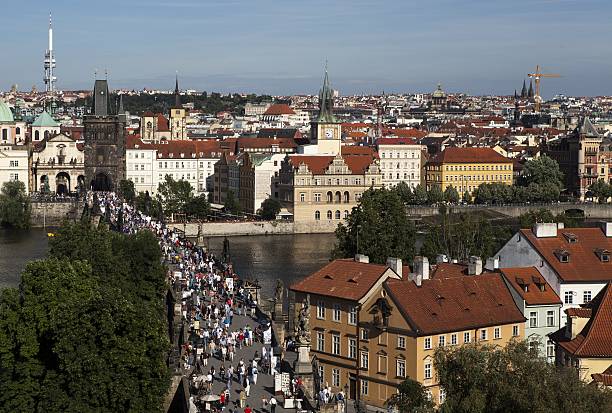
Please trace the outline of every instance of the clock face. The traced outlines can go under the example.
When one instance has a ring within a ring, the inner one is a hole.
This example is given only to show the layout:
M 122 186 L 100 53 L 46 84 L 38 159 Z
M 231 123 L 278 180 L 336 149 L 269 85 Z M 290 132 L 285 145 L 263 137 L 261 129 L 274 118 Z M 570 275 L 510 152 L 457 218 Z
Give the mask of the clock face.
M 331 129 L 326 129 L 325 132 L 325 136 L 328 140 L 329 139 L 333 138 L 333 130 Z

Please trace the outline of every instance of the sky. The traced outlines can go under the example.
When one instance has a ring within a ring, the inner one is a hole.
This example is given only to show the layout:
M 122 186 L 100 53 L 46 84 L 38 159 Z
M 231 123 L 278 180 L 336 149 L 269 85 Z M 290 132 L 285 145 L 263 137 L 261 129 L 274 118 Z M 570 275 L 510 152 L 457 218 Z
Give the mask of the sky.
M 47 44 L 48 14 L 52 13 L 59 89 L 92 89 L 95 71 L 101 79 L 107 70 L 111 88 L 140 89 L 144 87 L 173 89 L 175 72 L 179 75 L 181 88 L 225 92 L 245 92 L 275 94 L 315 94 L 320 87 L 326 60 L 332 85 L 342 94 L 430 92 L 440 82 L 445 90 L 476 95 L 513 93 L 538 63 L 547 72 L 562 74 L 562 78 L 542 80 L 542 95 L 612 95 L 612 1 L 608 0 L 287 0 L 52 0 L 3 1 L 0 32 L 0 89 L 7 90 L 13 83 L 28 91 L 34 84 L 44 89 L 42 61 Z

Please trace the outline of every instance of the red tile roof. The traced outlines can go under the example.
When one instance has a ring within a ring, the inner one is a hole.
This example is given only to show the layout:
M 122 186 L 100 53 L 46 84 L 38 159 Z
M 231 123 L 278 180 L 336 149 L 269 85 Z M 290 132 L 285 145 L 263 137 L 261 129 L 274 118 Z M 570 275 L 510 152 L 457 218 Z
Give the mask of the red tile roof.
M 592 312 L 590 308 L 574 307 L 565 310 L 565 312 L 568 316 L 572 317 L 585 318 L 589 318 L 592 316 Z
M 498 273 L 489 273 L 476 276 L 471 276 L 423 280 L 419 288 L 413 281 L 403 280 L 389 280 L 385 283 L 387 291 L 419 335 L 426 335 L 480 328 L 515 323 L 522 323 L 526 320 L 517 307 L 509 290 Z
M 126 149 L 144 149 L 157 150 L 157 158 L 166 159 L 187 159 L 210 158 L 220 158 L 223 151 L 222 146 L 222 141 L 212 140 L 200 140 L 196 141 L 186 140 L 169 140 L 162 143 L 146 143 L 142 141 L 138 135 L 131 135 L 126 137 Z
M 446 278 L 468 276 L 468 266 L 464 264 L 452 263 L 439 263 L 432 266 L 431 273 L 431 278 Z
M 331 262 L 319 270 L 300 281 L 291 285 L 290 289 L 294 291 L 340 298 L 354 301 L 358 301 L 366 295 L 383 275 L 387 271 L 388 267 L 383 265 L 357 262 L 351 259 L 339 259 Z
M 436 154 L 428 163 L 434 164 L 447 163 L 512 163 L 512 160 L 505 157 L 490 148 L 470 147 L 466 148 L 448 147 L 443 151 Z
M 501 273 L 505 275 L 506 278 L 512 286 L 525 301 L 527 305 L 562 304 L 559 297 L 552 288 L 541 275 L 539 271 L 534 267 L 517 267 L 515 268 L 508 268 L 500 269 Z M 524 290 L 526 286 L 527 291 Z
M 592 310 L 592 316 L 581 332 L 577 334 L 574 339 L 568 339 L 565 335 L 565 329 L 560 330 L 550 336 L 552 340 L 558 343 L 563 349 L 569 353 L 579 357 L 608 358 L 612 357 L 612 287 L 610 282 L 588 303 L 581 306 Z
M 395 136 L 405 138 L 421 138 L 427 136 L 427 132 L 412 128 L 405 129 L 397 128 L 383 128 L 383 136 Z
M 600 228 L 567 228 L 558 230 L 557 237 L 537 238 L 531 230 L 523 229 L 519 231 L 548 263 L 563 281 L 569 282 L 582 281 L 612 281 L 612 262 L 602 262 L 595 253 L 595 249 L 605 249 L 612 252 L 612 237 L 607 238 Z M 565 250 L 569 252 L 569 262 L 561 263 L 555 254 L 555 250 Z M 570 243 L 564 234 L 573 234 L 578 238 L 576 242 Z
M 281 148 L 294 149 L 298 146 L 292 138 L 274 138 L 244 137 L 240 137 L 237 144 L 239 150 L 247 148 L 252 149 L 262 149 L 264 150 L 272 148 L 274 146 Z
M 376 158 L 372 149 L 367 147 L 345 146 L 342 149 L 342 157 L 352 174 L 363 175 L 372 164 Z M 289 161 L 293 167 L 297 169 L 301 164 L 305 164 L 314 175 L 319 175 L 324 174 L 327 169 L 334 159 L 334 156 L 328 155 L 289 155 Z
M 592 374 L 593 381 L 602 385 L 607 386 L 612 386 L 612 365 L 610 365 L 604 372 L 600 373 Z
M 268 108 L 264 114 L 265 115 L 293 115 L 296 113 L 286 104 L 273 104 Z
M 401 138 L 379 138 L 376 142 L 377 146 L 384 145 L 416 145 L 417 143 L 411 138 L 405 138 L 399 137 Z

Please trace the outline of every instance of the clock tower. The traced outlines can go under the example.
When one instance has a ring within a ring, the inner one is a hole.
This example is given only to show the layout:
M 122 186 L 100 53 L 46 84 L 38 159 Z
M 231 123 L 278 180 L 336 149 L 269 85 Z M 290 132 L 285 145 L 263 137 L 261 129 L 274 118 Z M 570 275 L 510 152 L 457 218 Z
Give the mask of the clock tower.
M 341 151 L 341 124 L 337 120 L 333 114 L 333 109 L 334 103 L 333 92 L 330 86 L 327 69 L 326 68 L 324 79 L 323 86 L 319 94 L 319 112 L 315 120 L 311 124 L 311 143 L 317 145 L 317 153 L 322 154 L 338 155 Z

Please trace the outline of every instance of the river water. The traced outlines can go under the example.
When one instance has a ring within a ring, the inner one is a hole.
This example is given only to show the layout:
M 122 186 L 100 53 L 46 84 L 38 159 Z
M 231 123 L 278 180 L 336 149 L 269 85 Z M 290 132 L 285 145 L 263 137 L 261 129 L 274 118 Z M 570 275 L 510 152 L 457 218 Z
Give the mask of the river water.
M 335 239 L 333 234 L 300 234 L 298 235 L 278 235 L 229 237 L 231 258 L 236 272 L 243 278 L 255 278 L 259 280 L 264 297 L 273 297 L 276 279 L 281 279 L 287 286 L 320 268 L 328 262 Z M 32 229 L 28 231 L 19 231 L 0 229 L 0 288 L 18 286 L 20 274 L 28 262 L 45 256 L 48 245 L 46 231 L 39 229 Z M 216 255 L 221 256 L 223 238 L 209 238 L 205 243 Z

